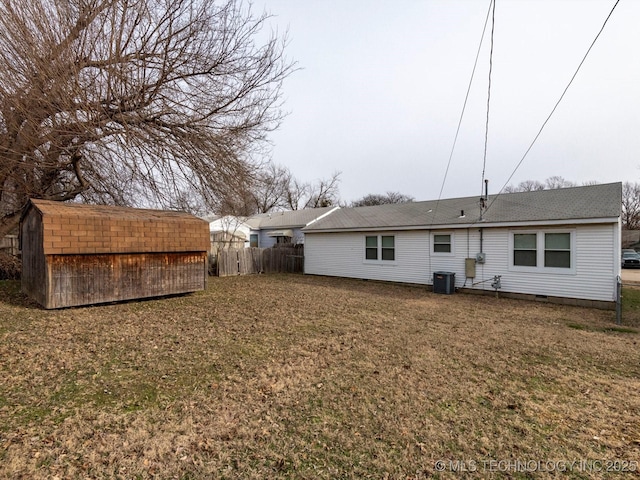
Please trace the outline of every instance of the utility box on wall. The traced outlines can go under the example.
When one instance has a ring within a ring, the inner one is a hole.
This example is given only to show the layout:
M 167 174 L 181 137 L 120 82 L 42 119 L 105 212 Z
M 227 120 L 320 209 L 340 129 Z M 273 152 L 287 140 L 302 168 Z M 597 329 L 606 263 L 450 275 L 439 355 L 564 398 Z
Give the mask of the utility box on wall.
M 474 258 L 466 258 L 465 261 L 465 277 L 468 278 L 475 278 L 476 276 L 476 259 Z
M 455 272 L 445 272 L 441 271 L 439 272 L 434 272 L 433 277 L 433 292 L 441 294 L 453 294 L 455 291 Z

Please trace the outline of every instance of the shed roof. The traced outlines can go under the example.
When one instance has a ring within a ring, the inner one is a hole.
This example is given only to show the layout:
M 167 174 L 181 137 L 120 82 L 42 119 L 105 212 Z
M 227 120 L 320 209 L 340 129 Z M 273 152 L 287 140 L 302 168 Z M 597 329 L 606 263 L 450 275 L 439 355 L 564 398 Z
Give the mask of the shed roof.
M 78 204 L 32 199 L 25 216 L 35 209 L 42 216 L 44 247 L 44 254 L 86 254 L 176 252 L 196 252 L 207 251 L 209 247 L 209 226 L 207 222 L 185 212 L 139 209 L 111 206 Z
M 617 219 L 621 214 L 622 184 L 616 183 L 559 189 L 492 195 L 488 197 L 488 208 L 480 219 L 479 196 L 364 207 L 347 208 L 341 209 L 303 229 L 304 232 L 341 231 L 349 231 L 373 229 L 400 229 L 428 227 L 458 226 L 463 227 L 475 224 L 483 225 L 513 223 L 533 223 L 562 221 L 567 223 L 600 219 Z

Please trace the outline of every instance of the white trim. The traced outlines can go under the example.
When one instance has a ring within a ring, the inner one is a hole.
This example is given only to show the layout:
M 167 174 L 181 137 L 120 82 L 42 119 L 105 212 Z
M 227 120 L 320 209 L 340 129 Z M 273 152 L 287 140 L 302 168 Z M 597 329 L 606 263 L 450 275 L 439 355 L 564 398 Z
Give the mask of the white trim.
M 393 266 L 397 265 L 397 256 L 396 235 L 387 233 L 380 233 L 376 235 L 368 235 L 364 234 L 362 237 L 363 241 L 363 253 L 362 257 L 363 261 L 363 264 L 372 265 Z M 394 241 L 394 260 L 382 260 L 382 236 L 388 237 L 387 236 L 393 237 Z M 377 237 L 377 259 L 373 260 L 366 258 L 366 238 L 370 236 L 373 237 Z
M 293 238 L 293 231 L 290 229 L 282 229 L 278 230 L 264 230 L 265 234 L 270 237 L 288 237 Z
M 576 275 L 576 263 L 577 259 L 576 250 L 576 229 L 521 229 L 509 231 L 509 259 L 508 270 L 515 272 L 542 273 L 547 274 Z M 545 233 L 569 233 L 571 245 L 570 258 L 570 268 L 548 267 L 544 266 L 545 256 Z M 536 234 L 536 266 L 524 266 L 514 265 L 514 234 Z
M 305 233 L 342 233 L 365 232 L 402 231 L 427 230 L 434 230 L 441 229 L 452 230 L 474 228 L 483 228 L 494 227 L 501 228 L 559 226 L 570 227 L 574 225 L 603 224 L 613 224 L 618 223 L 620 217 L 600 217 L 602 218 L 584 219 L 546 220 L 513 222 L 496 222 L 488 223 L 477 221 L 479 222 L 460 224 L 445 224 L 402 226 L 394 226 L 390 225 L 375 227 L 358 227 L 340 228 L 314 229 L 304 230 Z
M 430 231 L 430 255 L 436 257 L 455 257 L 455 236 L 454 231 L 449 230 L 445 231 Z M 450 239 L 450 252 L 435 252 L 435 235 L 449 235 Z

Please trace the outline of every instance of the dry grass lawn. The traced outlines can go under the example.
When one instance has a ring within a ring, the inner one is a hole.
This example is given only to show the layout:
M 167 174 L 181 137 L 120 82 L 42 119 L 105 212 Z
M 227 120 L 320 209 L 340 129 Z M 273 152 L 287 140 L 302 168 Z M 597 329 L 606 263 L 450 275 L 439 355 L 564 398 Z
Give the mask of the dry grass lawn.
M 19 282 L 0 282 L 0 478 L 50 479 L 103 478 L 139 479 L 278 478 L 539 478 L 531 462 L 582 462 L 592 468 L 564 467 L 572 478 L 639 478 L 640 442 L 640 340 L 637 328 L 615 328 L 614 312 L 460 294 L 434 295 L 423 288 L 298 275 L 211 278 L 208 290 L 192 295 L 96 307 L 44 312 L 19 294 Z M 505 461 L 521 462 L 521 469 L 506 466 Z

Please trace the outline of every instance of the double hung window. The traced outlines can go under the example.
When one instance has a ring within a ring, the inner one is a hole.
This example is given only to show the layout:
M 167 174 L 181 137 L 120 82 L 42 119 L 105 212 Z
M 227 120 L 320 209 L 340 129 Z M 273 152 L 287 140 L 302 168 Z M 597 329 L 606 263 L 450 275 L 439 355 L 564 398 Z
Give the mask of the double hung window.
M 365 261 L 395 261 L 395 236 L 391 235 L 367 235 L 365 238 Z

